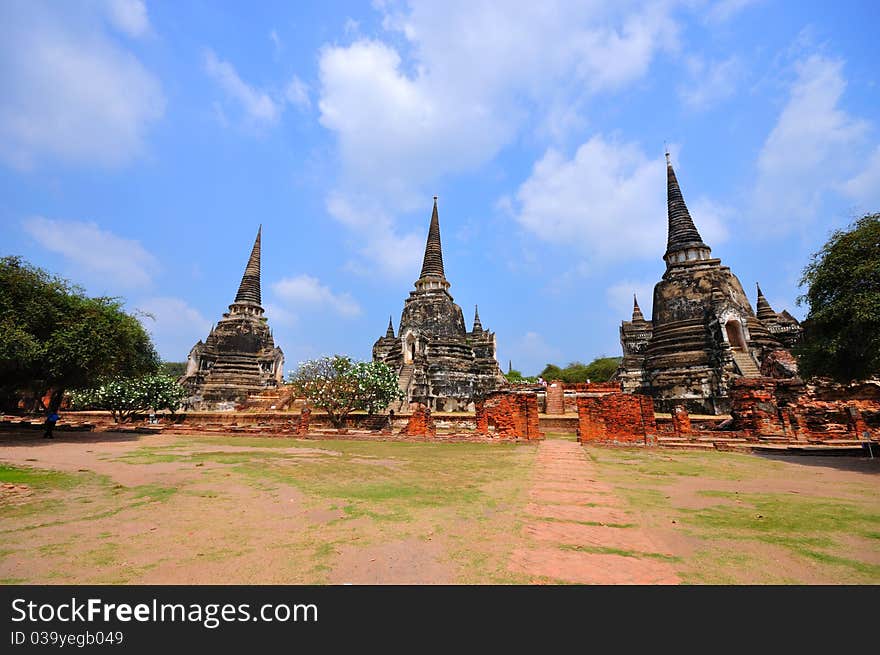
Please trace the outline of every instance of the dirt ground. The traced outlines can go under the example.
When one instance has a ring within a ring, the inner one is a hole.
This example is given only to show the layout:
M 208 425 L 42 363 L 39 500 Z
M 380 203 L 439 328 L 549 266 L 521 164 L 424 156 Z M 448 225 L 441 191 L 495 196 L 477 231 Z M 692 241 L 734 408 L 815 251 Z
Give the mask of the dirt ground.
M 0 582 L 6 583 L 429 584 L 620 583 L 624 584 L 731 583 L 880 583 L 880 460 L 818 457 L 769 458 L 743 454 L 583 447 L 557 434 L 538 444 L 470 444 L 322 441 L 254 437 L 122 435 L 110 433 L 62 435 L 50 442 L 29 434 L 0 436 Z

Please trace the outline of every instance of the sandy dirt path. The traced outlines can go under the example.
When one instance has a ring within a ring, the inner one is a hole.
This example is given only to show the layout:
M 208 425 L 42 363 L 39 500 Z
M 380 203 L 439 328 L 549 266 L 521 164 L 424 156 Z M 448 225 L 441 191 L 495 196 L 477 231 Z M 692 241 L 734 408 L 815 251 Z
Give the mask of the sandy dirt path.
M 530 577 L 533 582 L 559 582 L 585 584 L 676 584 L 680 582 L 670 562 L 663 559 L 669 551 L 654 541 L 634 520 L 615 495 L 612 487 L 598 480 L 595 466 L 588 458 L 580 445 L 572 441 L 548 440 L 540 444 L 525 513 L 529 516 L 523 530 L 525 545 L 514 550 L 509 565 L 510 570 Z

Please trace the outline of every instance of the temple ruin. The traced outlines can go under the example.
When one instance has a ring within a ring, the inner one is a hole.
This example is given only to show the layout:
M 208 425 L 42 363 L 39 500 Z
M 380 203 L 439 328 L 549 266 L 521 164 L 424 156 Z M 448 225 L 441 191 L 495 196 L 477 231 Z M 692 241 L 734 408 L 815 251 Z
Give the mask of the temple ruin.
M 668 243 L 665 254 L 666 272 L 654 288 L 652 321 L 645 320 L 636 300 L 631 321 L 624 321 L 619 331 L 624 356 L 616 375 L 626 392 L 651 394 L 659 411 L 671 411 L 676 404 L 683 404 L 693 413 L 716 414 L 728 412 L 731 407 L 731 383 L 735 378 L 767 375 L 783 378 L 797 376 L 795 363 L 788 350 L 800 337 L 800 325 L 788 312 L 775 313 L 758 288 L 758 315 L 754 312 L 739 280 L 719 259 L 711 257 L 711 248 L 703 241 L 692 220 L 667 152 Z
M 261 231 L 260 227 L 234 302 L 212 330 L 205 341 L 196 343 L 189 353 L 186 371 L 180 382 L 190 392 L 185 404 L 192 409 L 201 410 L 233 409 L 251 396 L 282 383 L 284 357 L 281 349 L 276 347 L 261 302 L 260 262 L 261 250 Z
M 473 410 L 475 398 L 481 397 L 505 382 L 496 358 L 495 334 L 483 328 L 476 309 L 472 331 L 467 331 L 462 311 L 448 291 L 450 284 L 445 276 L 440 235 L 437 201 L 435 197 L 421 273 L 405 303 L 396 337 L 390 318 L 386 334 L 374 343 L 372 360 L 385 362 L 399 373 L 400 388 L 407 396 L 399 408 L 405 410 L 414 402 L 436 411 Z

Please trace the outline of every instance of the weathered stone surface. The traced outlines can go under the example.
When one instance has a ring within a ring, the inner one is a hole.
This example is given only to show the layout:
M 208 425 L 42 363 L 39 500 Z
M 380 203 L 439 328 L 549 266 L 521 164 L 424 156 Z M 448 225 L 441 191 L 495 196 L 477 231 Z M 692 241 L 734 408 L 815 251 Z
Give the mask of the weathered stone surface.
M 405 303 L 396 338 L 391 323 L 386 334 L 373 345 L 373 360 L 384 362 L 399 372 L 400 386 L 407 399 L 397 408 L 404 411 L 410 403 L 424 404 L 437 411 L 472 410 L 475 400 L 502 385 L 504 380 L 496 358 L 495 334 L 483 328 L 477 311 L 471 332 L 466 329 L 462 311 L 448 291 L 450 284 L 446 279 L 443 265 L 437 204 L 435 199 L 421 274 Z
M 233 409 L 252 396 L 279 385 L 283 377 L 283 351 L 276 347 L 261 305 L 260 270 L 261 228 L 257 236 L 235 300 L 208 336 L 205 342 L 200 341 L 190 350 L 186 371 L 180 382 L 190 393 L 185 405 L 190 408 L 207 410 Z
M 619 331 L 624 356 L 616 376 L 626 391 L 651 394 L 661 411 L 671 411 L 674 405 L 684 404 L 688 411 L 705 414 L 726 413 L 731 407 L 730 387 L 735 378 L 759 376 L 764 369 L 778 377 L 796 377 L 794 360 L 783 355 L 800 334 L 800 326 L 788 313 L 775 313 L 759 290 L 759 316 L 754 313 L 739 280 L 720 260 L 711 257 L 711 249 L 703 242 L 690 217 L 671 164 L 667 161 L 668 243 L 664 259 L 668 268 L 654 289 L 652 321 L 645 321 L 636 301 L 631 321 L 624 321 Z

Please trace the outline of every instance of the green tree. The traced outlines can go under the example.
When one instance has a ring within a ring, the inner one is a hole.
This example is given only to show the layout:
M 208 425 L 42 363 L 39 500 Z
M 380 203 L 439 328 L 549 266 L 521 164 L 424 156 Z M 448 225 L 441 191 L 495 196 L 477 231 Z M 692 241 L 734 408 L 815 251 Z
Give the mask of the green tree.
M 809 306 L 808 314 L 802 325 L 804 331 L 802 341 L 795 349 L 801 373 L 805 377 L 828 376 L 840 381 L 863 379 L 880 373 L 880 214 L 874 213 L 858 218 L 848 229 L 834 231 L 822 249 L 812 255 L 810 263 L 804 269 L 800 284 L 808 290 L 798 298 L 798 304 Z
M 585 364 L 577 361 L 569 363 L 564 369 L 552 364 L 548 364 L 541 373 L 541 377 L 547 381 L 558 380 L 570 384 L 589 382 L 603 382 L 608 381 L 617 369 L 621 358 L 617 357 L 598 357 L 589 364 Z
M 176 382 L 176 379 L 165 375 L 147 375 L 131 378 L 118 378 L 110 380 L 97 387 L 71 392 L 71 399 L 76 409 L 98 409 L 110 411 L 115 421 L 121 423 L 128 421 L 133 414 L 151 409 L 158 410 L 168 409 L 173 413 L 179 408 L 186 395 L 184 388 Z
M 163 361 L 160 366 L 161 373 L 170 377 L 177 379 L 184 375 L 186 370 L 187 362 L 171 362 Z
M 404 394 L 400 389 L 397 375 L 383 362 L 357 362 L 346 356 L 336 355 L 303 362 L 289 379 L 298 393 L 315 406 L 326 411 L 335 427 L 344 428 L 346 417 L 353 411 L 362 410 L 372 414 L 383 409 L 394 400 L 403 400 Z
M 593 382 L 605 382 L 611 379 L 617 370 L 622 358 L 618 357 L 600 357 L 593 360 L 587 367 L 588 378 Z
M 548 363 L 542 371 L 541 370 L 540 376 L 545 380 L 550 381 L 555 380 L 562 379 L 563 372 L 561 368 L 553 364 Z
M 89 387 L 99 380 L 116 376 L 137 375 L 156 372 L 159 359 L 148 334 L 136 316 L 124 312 L 119 298 L 87 298 L 82 289 L 25 262 L 19 257 L 3 257 L 0 263 L 0 390 L 6 397 L 25 391 L 41 397 L 51 390 L 52 394 L 49 409 L 54 411 L 59 407 L 65 390 Z
M 508 383 L 533 383 L 537 381 L 537 376 L 523 376 L 522 372 L 518 370 L 510 368 L 507 374 L 503 374 Z

